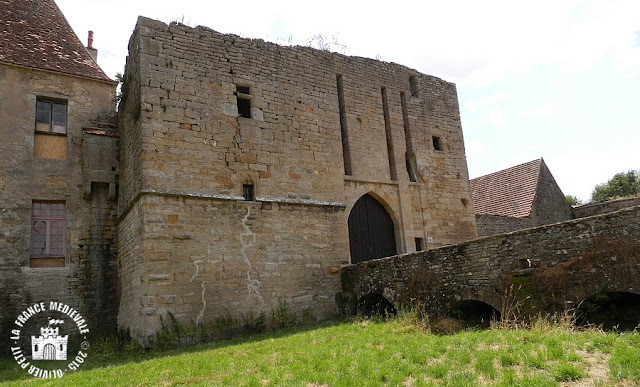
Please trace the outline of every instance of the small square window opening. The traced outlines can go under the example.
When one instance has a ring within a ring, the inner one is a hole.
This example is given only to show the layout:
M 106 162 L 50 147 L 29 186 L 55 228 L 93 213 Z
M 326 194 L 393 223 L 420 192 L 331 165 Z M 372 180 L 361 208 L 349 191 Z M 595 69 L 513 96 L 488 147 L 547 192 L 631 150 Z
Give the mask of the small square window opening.
M 416 252 L 424 250 L 423 249 L 423 239 L 421 238 L 415 238 L 415 242 Z
M 432 138 L 433 146 L 434 150 L 438 151 L 442 151 L 442 146 L 440 137 L 434 136 Z

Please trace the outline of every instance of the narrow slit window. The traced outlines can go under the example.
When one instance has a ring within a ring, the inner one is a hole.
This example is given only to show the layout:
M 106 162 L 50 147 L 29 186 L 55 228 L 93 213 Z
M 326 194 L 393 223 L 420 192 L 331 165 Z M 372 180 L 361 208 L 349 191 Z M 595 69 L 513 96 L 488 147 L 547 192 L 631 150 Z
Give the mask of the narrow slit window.
M 440 137 L 434 136 L 432 136 L 433 148 L 437 151 L 442 151 L 442 145 Z
M 246 86 L 241 86 L 237 85 L 236 88 L 237 92 L 236 92 L 238 112 L 239 117 L 247 118 L 251 118 L 251 104 L 250 87 Z
M 255 200 L 254 189 L 254 185 L 252 184 L 243 184 L 243 196 L 246 201 L 253 201 Z

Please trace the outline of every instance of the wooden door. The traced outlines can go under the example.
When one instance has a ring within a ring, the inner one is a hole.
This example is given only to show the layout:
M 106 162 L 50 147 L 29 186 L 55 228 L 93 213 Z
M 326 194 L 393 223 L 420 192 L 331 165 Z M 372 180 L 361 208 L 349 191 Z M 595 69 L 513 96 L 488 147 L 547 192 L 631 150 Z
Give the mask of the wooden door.
M 44 346 L 43 351 L 43 360 L 56 360 L 56 350 L 54 345 L 49 343 Z
M 396 249 L 394 228 L 392 219 L 383 206 L 375 199 L 371 195 L 366 194 L 359 199 L 352 208 L 348 221 L 351 262 L 353 264 L 379 258 L 396 255 Z

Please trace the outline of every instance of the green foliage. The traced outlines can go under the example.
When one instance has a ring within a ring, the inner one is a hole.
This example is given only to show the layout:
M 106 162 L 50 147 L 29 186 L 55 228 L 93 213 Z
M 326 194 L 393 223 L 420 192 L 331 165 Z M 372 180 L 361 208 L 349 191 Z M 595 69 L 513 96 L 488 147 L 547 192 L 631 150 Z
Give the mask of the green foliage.
M 565 198 L 567 203 L 572 206 L 575 206 L 583 204 L 582 201 L 575 196 L 570 195 L 566 195 Z
M 292 326 L 296 324 L 296 317 L 294 313 L 290 309 L 286 301 L 280 300 L 277 308 L 272 311 L 272 315 L 273 323 L 274 327 L 278 329 Z
M 640 349 L 640 344 L 638 339 L 636 336 L 635 340 L 630 340 L 626 346 L 616 346 L 612 357 L 609 362 L 610 370 L 611 375 L 617 380 L 630 380 L 637 383 L 640 382 L 640 356 L 638 356 Z M 625 338 L 631 338 L 638 335 L 635 332 L 633 335 L 629 334 Z
M 584 370 L 573 365 L 569 363 L 560 363 L 560 364 L 549 367 L 549 371 L 557 382 L 568 382 L 578 380 L 584 378 L 585 374 Z
M 619 198 L 635 196 L 640 195 L 640 171 L 631 170 L 627 172 L 622 172 L 615 175 L 605 184 L 597 185 L 593 191 L 591 201 L 596 202 L 604 201 Z

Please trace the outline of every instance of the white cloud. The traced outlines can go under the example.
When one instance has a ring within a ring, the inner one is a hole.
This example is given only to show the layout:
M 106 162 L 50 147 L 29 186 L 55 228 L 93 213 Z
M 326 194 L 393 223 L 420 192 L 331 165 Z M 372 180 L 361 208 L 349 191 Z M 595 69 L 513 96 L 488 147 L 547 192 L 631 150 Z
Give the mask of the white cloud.
M 550 106 L 538 106 L 525 111 L 521 113 L 521 116 L 526 119 L 548 119 L 557 117 L 558 114 L 554 108 Z
M 489 110 L 486 117 L 487 122 L 489 126 L 498 127 L 504 127 L 507 125 L 507 121 L 504 114 L 502 110 L 497 108 L 492 108 L 494 109 Z
M 494 105 L 506 99 L 509 94 L 503 91 L 500 92 L 483 97 L 473 102 L 471 102 L 465 105 L 470 111 L 475 111 L 480 108 L 488 106 Z

